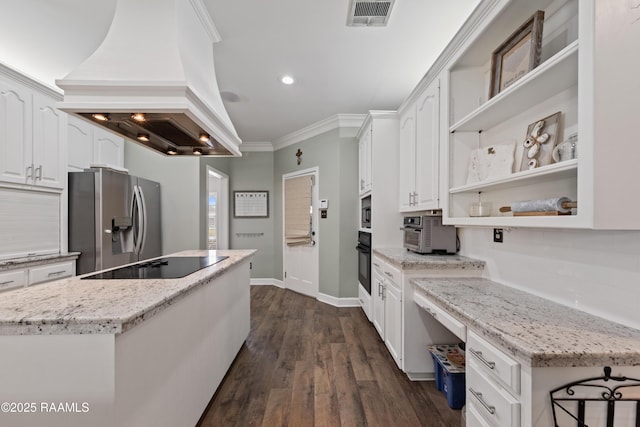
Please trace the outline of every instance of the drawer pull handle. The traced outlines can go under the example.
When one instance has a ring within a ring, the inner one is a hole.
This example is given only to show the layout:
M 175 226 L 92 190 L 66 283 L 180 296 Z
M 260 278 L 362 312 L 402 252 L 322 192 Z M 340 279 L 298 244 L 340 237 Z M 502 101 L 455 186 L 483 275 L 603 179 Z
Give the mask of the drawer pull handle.
M 373 265 L 376 267 L 380 268 L 380 265 L 379 264 L 374 262 Z
M 471 388 L 469 388 L 470 393 L 476 398 L 479 402 L 491 415 L 495 415 L 495 407 L 489 405 L 485 402 L 483 398 L 482 393 L 478 392 L 477 392 Z
M 469 351 L 475 356 L 486 366 L 491 370 L 495 369 L 495 362 L 489 361 L 484 358 L 482 352 L 471 348 L 469 348 Z
M 385 275 L 389 276 L 387 277 L 393 278 L 393 275 L 390 273 L 386 271 L 385 270 Z
M 428 311 L 426 312 L 432 316 L 432 317 L 437 318 L 437 312 L 436 312 L 430 308 L 429 307 L 425 307 L 425 310 Z
M 0 286 L 5 285 L 6 285 L 10 284 L 14 282 L 14 280 L 8 280 L 10 281 L 0 282 Z
M 60 270 L 62 271 L 57 271 L 48 273 L 48 277 L 49 277 L 65 273 L 67 271 L 65 270 Z

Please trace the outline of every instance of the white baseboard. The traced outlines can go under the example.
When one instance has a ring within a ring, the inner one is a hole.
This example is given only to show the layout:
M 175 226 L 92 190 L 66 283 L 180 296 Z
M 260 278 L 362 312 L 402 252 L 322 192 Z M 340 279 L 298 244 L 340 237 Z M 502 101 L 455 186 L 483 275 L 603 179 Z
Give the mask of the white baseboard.
M 325 294 L 319 293 L 316 299 L 321 302 L 337 307 L 360 307 L 361 305 L 358 297 L 340 298 Z M 286 289 L 282 280 L 271 278 L 250 278 L 250 286 L 261 286 L 268 285 Z
M 407 372 L 406 374 L 408 378 L 412 381 L 435 381 L 435 374 L 433 373 L 413 373 Z
M 250 285 L 255 286 L 253 285 L 259 286 L 268 285 L 275 286 L 280 288 L 284 288 L 284 282 L 280 280 L 272 278 L 251 278 L 250 281 Z
M 337 307 L 360 307 L 361 305 L 358 297 L 354 297 L 340 298 L 325 294 L 319 293 L 317 297 L 317 300 L 324 303 Z

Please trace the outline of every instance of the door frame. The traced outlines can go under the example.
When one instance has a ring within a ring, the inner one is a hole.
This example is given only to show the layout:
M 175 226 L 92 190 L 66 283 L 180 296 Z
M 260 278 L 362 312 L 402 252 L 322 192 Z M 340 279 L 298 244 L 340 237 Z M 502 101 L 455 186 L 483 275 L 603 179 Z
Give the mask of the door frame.
M 229 249 L 229 205 L 229 176 L 209 165 L 206 165 L 206 203 L 208 208 L 208 200 L 210 189 L 210 175 L 212 175 L 219 179 L 221 183 L 220 188 L 220 193 L 218 197 L 217 204 L 218 212 L 217 210 L 217 249 Z M 208 221 L 206 221 L 207 224 L 205 228 L 206 235 L 208 240 Z M 223 233 L 218 232 L 222 228 Z M 205 240 L 205 246 L 207 241 Z
M 282 193 L 282 231 L 281 235 L 282 239 L 282 276 L 284 289 L 286 287 L 286 279 L 285 275 L 286 269 L 286 243 L 284 234 L 285 226 L 285 195 L 284 188 L 285 180 L 301 176 L 312 175 L 314 180 L 312 195 L 312 220 L 314 225 L 313 230 L 316 234 L 312 237 L 315 242 L 316 254 L 314 262 L 316 266 L 314 279 L 315 287 L 313 296 L 317 299 L 320 293 L 319 288 L 319 275 L 320 267 L 319 263 L 320 245 L 320 228 L 318 208 L 319 204 L 319 168 L 318 166 L 288 173 L 282 175 L 281 189 Z

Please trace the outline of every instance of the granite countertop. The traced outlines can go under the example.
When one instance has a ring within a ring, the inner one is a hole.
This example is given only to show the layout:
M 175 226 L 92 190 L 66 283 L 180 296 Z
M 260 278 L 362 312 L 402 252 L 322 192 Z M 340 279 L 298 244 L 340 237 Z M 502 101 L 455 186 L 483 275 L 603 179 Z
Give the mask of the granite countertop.
M 426 269 L 437 270 L 456 269 L 483 270 L 485 266 L 485 262 L 455 254 L 453 255 L 423 255 L 414 253 L 402 248 L 373 248 L 373 254 L 381 257 L 388 262 L 398 267 L 403 270 L 413 270 Z
M 24 268 L 32 266 L 49 264 L 78 258 L 81 252 L 69 252 L 67 253 L 60 253 L 41 255 L 36 255 L 7 259 L 0 259 L 0 271 L 2 271 L 19 268 Z
M 77 334 L 99 333 L 114 334 L 122 333 L 157 313 L 198 287 L 208 283 L 236 264 L 253 255 L 256 250 L 220 250 L 216 251 L 196 250 L 162 256 L 201 256 L 212 255 L 229 256 L 225 260 L 178 279 L 81 280 L 79 276 L 46 283 L 31 287 L 17 289 L 3 293 L 0 302 L 0 335 Z
M 559 367 L 624 365 L 631 366 L 640 365 L 640 331 L 534 295 L 481 278 L 458 278 L 432 279 L 420 278 L 411 281 L 416 291 L 428 297 L 431 301 L 518 360 L 532 367 Z

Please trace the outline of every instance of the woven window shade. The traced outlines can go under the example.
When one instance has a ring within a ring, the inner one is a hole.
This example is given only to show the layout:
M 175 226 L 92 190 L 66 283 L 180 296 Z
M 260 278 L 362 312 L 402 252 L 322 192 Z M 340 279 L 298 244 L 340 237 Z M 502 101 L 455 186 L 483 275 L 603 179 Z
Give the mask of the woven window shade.
M 311 213 L 312 205 L 312 189 L 313 183 L 312 176 L 304 176 L 285 180 L 284 188 L 285 196 L 285 241 L 288 246 L 308 244 L 311 242 L 311 225 L 312 217 Z

